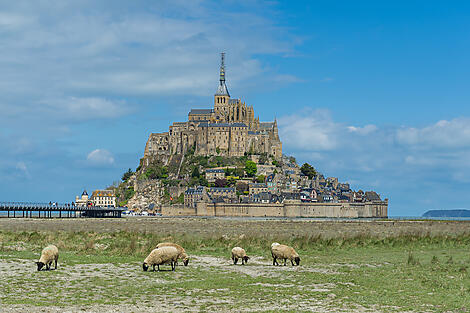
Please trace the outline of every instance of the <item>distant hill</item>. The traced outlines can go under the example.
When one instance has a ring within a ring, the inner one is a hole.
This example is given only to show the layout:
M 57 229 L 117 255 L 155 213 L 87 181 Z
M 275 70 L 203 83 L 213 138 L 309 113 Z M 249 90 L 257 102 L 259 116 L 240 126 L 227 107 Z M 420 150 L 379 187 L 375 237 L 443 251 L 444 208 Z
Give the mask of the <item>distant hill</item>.
M 470 210 L 462 209 L 455 209 L 453 210 L 430 210 L 424 213 L 422 217 L 470 217 Z

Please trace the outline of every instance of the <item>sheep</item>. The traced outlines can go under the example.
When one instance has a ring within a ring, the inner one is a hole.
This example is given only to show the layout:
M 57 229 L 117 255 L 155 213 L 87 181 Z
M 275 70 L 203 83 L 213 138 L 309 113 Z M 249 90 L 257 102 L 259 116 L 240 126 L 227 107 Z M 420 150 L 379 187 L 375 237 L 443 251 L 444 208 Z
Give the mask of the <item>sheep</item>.
M 187 266 L 189 262 L 189 258 L 185 251 L 185 249 L 181 246 L 175 243 L 167 242 L 162 242 L 164 243 L 159 243 L 156 247 L 156 249 L 163 247 L 169 247 L 167 246 L 174 247 L 178 250 L 179 254 L 178 259 L 182 259 L 183 261 L 184 266 Z M 176 260 L 176 264 L 177 266 L 177 262 Z
M 59 257 L 58 248 L 54 245 L 49 245 L 42 250 L 41 256 L 38 262 L 34 262 L 37 264 L 37 270 L 40 271 L 46 264 L 46 269 L 49 270 L 53 261 L 55 261 L 55 269 L 57 269 L 57 265 L 58 257 Z
M 232 253 L 232 257 L 231 257 L 235 265 L 236 264 L 237 264 L 239 258 L 242 259 L 242 265 L 243 265 L 248 262 L 249 258 L 246 254 L 245 250 L 243 248 L 239 247 L 234 247 L 231 252 Z
M 143 271 L 147 271 L 150 266 L 153 266 L 153 271 L 155 271 L 155 265 L 157 265 L 159 272 L 160 270 L 159 265 L 167 264 L 170 263 L 171 265 L 172 271 L 175 271 L 175 267 L 176 261 L 179 255 L 178 250 L 174 247 L 160 247 L 162 248 L 154 249 L 147 257 L 143 263 Z
M 272 245 L 271 251 L 272 253 L 273 261 L 273 265 L 279 265 L 277 261 L 277 259 L 283 259 L 284 261 L 284 266 L 286 265 L 286 261 L 288 258 L 291 262 L 292 266 L 294 266 L 294 261 L 298 266 L 300 263 L 300 258 L 299 256 L 293 248 L 285 245 L 278 244 L 276 245 Z

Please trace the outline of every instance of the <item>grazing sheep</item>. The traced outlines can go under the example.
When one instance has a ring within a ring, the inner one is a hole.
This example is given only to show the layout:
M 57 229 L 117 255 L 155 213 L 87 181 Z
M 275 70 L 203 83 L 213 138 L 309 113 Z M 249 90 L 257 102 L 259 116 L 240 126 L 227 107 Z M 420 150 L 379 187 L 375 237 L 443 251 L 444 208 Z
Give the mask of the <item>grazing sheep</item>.
M 167 264 L 170 263 L 171 265 L 172 271 L 175 271 L 175 267 L 176 261 L 179 255 L 178 250 L 174 247 L 160 247 L 162 248 L 154 249 L 147 257 L 143 263 L 143 271 L 147 271 L 150 266 L 153 266 L 153 271 L 155 271 L 155 265 L 157 265 L 159 272 L 160 270 L 159 265 Z
M 276 245 L 272 245 L 271 251 L 272 253 L 273 261 L 273 265 L 279 265 L 277 261 L 277 259 L 283 259 L 284 261 L 284 266 L 286 265 L 286 261 L 288 258 L 291 262 L 292 266 L 294 266 L 294 260 L 297 266 L 298 265 L 300 264 L 300 258 L 299 256 L 293 248 L 285 245 L 278 244 Z
M 40 271 L 46 264 L 46 269 L 49 270 L 53 261 L 55 261 L 55 269 L 57 269 L 57 263 L 59 255 L 58 252 L 58 248 L 54 245 L 49 245 L 42 250 L 42 253 L 40 258 L 38 262 L 34 262 L 37 264 L 37 270 Z
M 184 266 L 187 266 L 189 262 L 189 258 L 185 251 L 185 249 L 181 246 L 175 243 L 167 242 L 162 242 L 164 243 L 159 243 L 156 247 L 157 249 L 162 247 L 166 247 L 171 246 L 169 247 L 174 247 L 178 250 L 179 254 L 178 259 L 182 259 L 183 261 Z M 177 266 L 177 261 L 176 264 Z
M 242 259 L 242 265 L 243 265 L 248 262 L 249 258 L 246 254 L 245 250 L 243 248 L 239 247 L 234 247 L 231 252 L 232 252 L 232 257 L 231 257 L 235 265 L 236 263 L 237 265 L 238 259 Z

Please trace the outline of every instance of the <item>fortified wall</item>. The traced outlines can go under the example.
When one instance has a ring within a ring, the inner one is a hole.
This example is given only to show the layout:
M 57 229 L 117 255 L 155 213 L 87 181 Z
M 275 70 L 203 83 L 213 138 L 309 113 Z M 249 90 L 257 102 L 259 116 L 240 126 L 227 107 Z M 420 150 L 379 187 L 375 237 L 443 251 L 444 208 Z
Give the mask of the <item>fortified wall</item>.
M 303 203 L 299 201 L 288 201 L 278 204 L 272 203 L 250 203 L 246 204 L 234 203 L 212 203 L 198 202 L 196 208 L 191 208 L 180 206 L 170 206 L 162 207 L 162 216 L 202 216 L 235 217 L 300 217 L 323 218 L 387 218 L 388 214 L 387 210 L 388 206 L 388 201 L 379 201 L 363 203 Z

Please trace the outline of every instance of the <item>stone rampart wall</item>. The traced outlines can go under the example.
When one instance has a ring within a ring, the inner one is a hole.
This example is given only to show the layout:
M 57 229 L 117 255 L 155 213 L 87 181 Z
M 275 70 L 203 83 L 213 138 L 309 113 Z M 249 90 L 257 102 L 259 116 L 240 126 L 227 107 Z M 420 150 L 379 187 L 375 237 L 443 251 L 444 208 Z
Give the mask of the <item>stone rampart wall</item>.
M 374 217 L 380 217 L 387 218 L 388 214 L 388 201 L 381 201 L 365 203 L 303 203 L 295 201 L 279 204 L 272 204 L 252 203 L 248 204 L 230 203 L 209 203 L 199 202 L 196 208 L 187 208 L 179 206 L 166 207 L 162 208 L 162 214 L 168 216 L 205 216 L 250 217 L 318 217 L 347 218 Z

